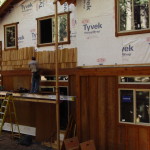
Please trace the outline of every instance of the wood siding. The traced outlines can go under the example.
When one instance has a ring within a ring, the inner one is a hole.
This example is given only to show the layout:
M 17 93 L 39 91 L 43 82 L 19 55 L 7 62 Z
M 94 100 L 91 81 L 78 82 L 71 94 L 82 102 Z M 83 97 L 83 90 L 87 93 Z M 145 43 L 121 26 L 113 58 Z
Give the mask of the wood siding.
M 149 89 L 150 85 L 118 85 L 118 76 L 124 75 L 129 76 L 133 75 L 140 76 L 145 75 L 149 76 L 150 72 L 150 67 L 131 67 L 111 68 L 107 68 L 103 67 L 105 68 L 78 69 L 76 76 L 77 92 L 77 101 L 76 110 L 77 118 L 78 136 L 81 142 L 83 142 L 92 139 L 95 141 L 96 147 L 97 150 L 150 150 L 150 127 L 148 126 L 137 125 L 125 124 L 119 123 L 119 117 L 118 119 L 119 114 L 118 105 L 118 88 L 125 88 Z
M 149 76 L 150 74 L 150 67 L 146 66 L 144 67 L 127 67 L 105 68 L 81 69 L 82 68 L 74 69 L 66 69 L 60 70 L 60 74 L 69 75 L 69 95 L 76 96 L 76 102 L 73 102 L 70 108 L 72 112 L 76 112 L 73 117 L 76 117 L 77 129 L 77 134 L 80 142 L 83 142 L 87 140 L 93 139 L 96 145 L 97 150 L 150 150 L 150 126 L 139 125 L 135 125 L 119 123 L 118 118 L 119 114 L 118 105 L 118 89 L 127 87 L 128 88 L 133 88 L 150 89 L 150 85 L 118 85 L 118 76 L 124 75 L 128 76 L 135 75 L 140 76 L 144 75 Z M 37 139 L 40 140 L 45 140 L 49 135 L 44 135 L 46 132 L 46 130 L 51 132 L 56 128 L 52 124 L 55 117 L 52 112 L 55 112 L 55 106 L 53 105 L 49 107 L 44 105 L 40 106 L 30 103 L 25 105 L 25 109 L 27 107 L 30 109 L 36 109 L 35 113 L 34 113 L 26 120 L 27 125 L 30 121 L 32 125 L 38 126 Z M 7 72 L 3 72 L 5 84 L 9 81 L 9 83 L 13 85 L 13 82 Z M 49 72 L 44 72 L 44 74 L 49 74 L 54 75 L 53 71 Z M 48 116 L 53 116 L 48 118 L 47 122 L 43 116 Z M 28 116 L 29 112 L 27 109 L 25 115 Z M 36 117 L 35 122 L 30 119 Z M 15 73 L 11 72 L 12 76 L 15 76 Z M 23 76 L 23 72 L 20 72 L 20 75 Z M 30 73 L 26 73 L 27 77 Z
M 116 105 L 117 107 L 116 94 L 116 88 L 114 87 L 117 87 L 116 81 L 116 77 L 90 76 L 81 76 L 80 79 L 80 104 L 78 112 L 80 112 L 80 127 L 78 128 L 78 132 L 80 132 L 80 138 L 81 142 L 83 142 L 90 139 L 94 139 L 97 149 L 106 150 L 104 149 L 112 150 L 116 150 L 117 128 L 117 112 Z
M 150 141 L 149 143 L 150 135 L 150 128 L 146 126 L 127 125 L 120 125 L 118 129 L 119 133 L 118 132 L 119 137 L 118 138 L 119 140 L 117 146 L 118 144 L 118 150 L 134 150 L 132 149 L 139 150 L 149 150 L 150 146 Z

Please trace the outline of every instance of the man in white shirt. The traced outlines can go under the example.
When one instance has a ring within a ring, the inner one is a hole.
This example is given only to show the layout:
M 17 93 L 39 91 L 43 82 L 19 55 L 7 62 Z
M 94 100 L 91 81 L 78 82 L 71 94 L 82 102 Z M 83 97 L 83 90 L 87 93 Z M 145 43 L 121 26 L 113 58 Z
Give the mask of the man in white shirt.
M 31 85 L 31 89 L 30 93 L 38 93 L 39 91 L 39 84 L 40 80 L 39 67 L 38 62 L 37 62 L 35 57 L 32 57 L 32 59 L 29 63 L 29 67 L 32 73 Z

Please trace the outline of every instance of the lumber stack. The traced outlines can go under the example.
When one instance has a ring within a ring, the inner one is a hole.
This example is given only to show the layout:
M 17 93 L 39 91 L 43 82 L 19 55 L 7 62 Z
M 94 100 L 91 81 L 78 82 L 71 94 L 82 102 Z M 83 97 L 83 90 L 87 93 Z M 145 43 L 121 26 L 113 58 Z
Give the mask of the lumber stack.
M 11 50 L 3 51 L 2 54 L 2 69 L 3 71 L 10 70 L 18 70 L 23 69 L 21 70 L 28 69 L 28 64 L 31 59 L 32 56 L 35 56 L 38 62 L 41 69 L 55 69 L 55 51 L 41 51 L 35 52 L 34 47 L 24 47 L 26 48 L 21 48 L 17 50 Z M 72 48 L 70 49 L 63 49 L 58 51 L 58 58 L 59 68 L 75 68 L 77 64 L 77 50 L 76 48 Z

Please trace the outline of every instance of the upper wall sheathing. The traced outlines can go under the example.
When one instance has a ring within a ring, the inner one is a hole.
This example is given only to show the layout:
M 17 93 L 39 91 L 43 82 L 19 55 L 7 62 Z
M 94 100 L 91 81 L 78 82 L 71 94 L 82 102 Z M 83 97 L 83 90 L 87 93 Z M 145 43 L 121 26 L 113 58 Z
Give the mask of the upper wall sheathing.
M 133 35 L 120 36 L 116 37 L 115 34 L 115 21 L 116 17 L 115 10 L 115 1 L 109 0 L 76 0 L 76 6 L 73 4 L 67 5 L 66 0 L 62 0 L 61 3 L 62 4 L 58 3 L 58 11 L 60 12 L 71 11 L 70 26 L 70 31 L 71 43 L 66 45 L 59 45 L 59 49 L 68 48 L 77 48 L 78 53 L 77 58 L 78 66 L 87 66 L 104 65 L 137 64 L 150 64 L 150 33 L 146 33 Z M 12 9 L 0 20 L 0 41 L 4 42 L 4 32 L 3 25 L 12 23 L 19 22 L 18 27 L 18 40 L 19 48 L 28 47 L 34 47 L 38 51 L 49 50 L 47 51 L 52 51 L 56 48 L 54 46 L 40 47 L 36 47 L 37 43 L 37 25 L 36 18 L 51 15 L 55 13 L 54 5 L 52 0 L 28 0 L 26 1 L 22 1 L 14 5 Z
M 31 47 L 35 47 L 36 52 L 37 51 L 44 51 L 42 50 L 50 51 L 54 51 L 55 49 L 55 45 L 50 46 L 38 47 L 37 46 L 37 22 L 36 18 L 38 18 L 53 15 L 55 14 L 55 8 L 54 3 L 53 5 L 54 0 L 24 0 L 20 2 L 15 4 L 0 20 L 0 41 L 2 41 L 2 49 L 4 49 L 4 25 L 10 24 L 18 22 L 18 48 Z M 71 12 L 70 15 L 70 40 L 70 44 L 63 44 L 59 45 L 59 49 L 70 48 L 75 48 L 76 46 L 76 26 L 75 22 L 76 18 L 75 8 L 74 4 L 69 5 L 65 2 L 62 6 L 58 1 L 58 13 Z

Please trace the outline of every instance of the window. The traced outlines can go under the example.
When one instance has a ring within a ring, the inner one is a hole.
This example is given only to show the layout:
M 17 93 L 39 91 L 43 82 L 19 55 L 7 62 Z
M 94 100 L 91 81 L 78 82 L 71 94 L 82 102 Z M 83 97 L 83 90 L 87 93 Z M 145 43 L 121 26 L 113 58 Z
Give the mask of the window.
M 150 7 L 150 0 L 116 0 L 116 9 L 117 7 L 116 12 L 117 16 L 116 23 L 116 36 L 127 35 L 131 34 L 146 33 L 150 32 L 150 21 L 149 17 Z
M 150 76 L 123 76 L 119 77 L 119 83 L 122 84 L 150 84 Z
M 15 24 L 4 25 L 4 48 L 7 49 L 17 49 L 18 48 L 18 44 L 17 39 L 18 35 L 16 34 L 18 34 L 17 30 L 18 26 L 16 25 L 19 23 L 13 23 Z
M 149 123 L 150 121 L 149 119 L 150 115 L 150 105 L 149 100 L 150 102 L 149 98 L 150 100 L 150 91 L 136 91 L 136 122 L 139 123 L 139 122 L 144 123 Z
M 37 20 L 38 32 L 38 40 L 37 38 L 38 44 L 36 45 L 41 46 L 45 46 L 54 45 L 55 43 L 55 18 L 53 14 L 52 16 L 50 16 L 39 18 Z M 70 19 L 70 12 L 66 13 L 60 14 L 58 16 L 58 40 L 59 44 L 69 44 L 70 42 L 70 23 L 69 25 Z
M 56 82 L 56 76 L 50 75 L 45 75 L 41 76 L 41 82 Z M 68 77 L 69 79 L 68 75 L 60 75 L 58 78 L 59 82 L 68 82 Z
M 133 122 L 134 118 L 133 113 L 133 90 L 120 90 L 120 121 L 125 122 Z
M 149 124 L 150 122 L 150 90 L 146 90 L 144 89 L 140 90 L 134 89 L 121 89 L 119 90 L 120 94 L 120 122 L 132 123 L 139 124 Z

